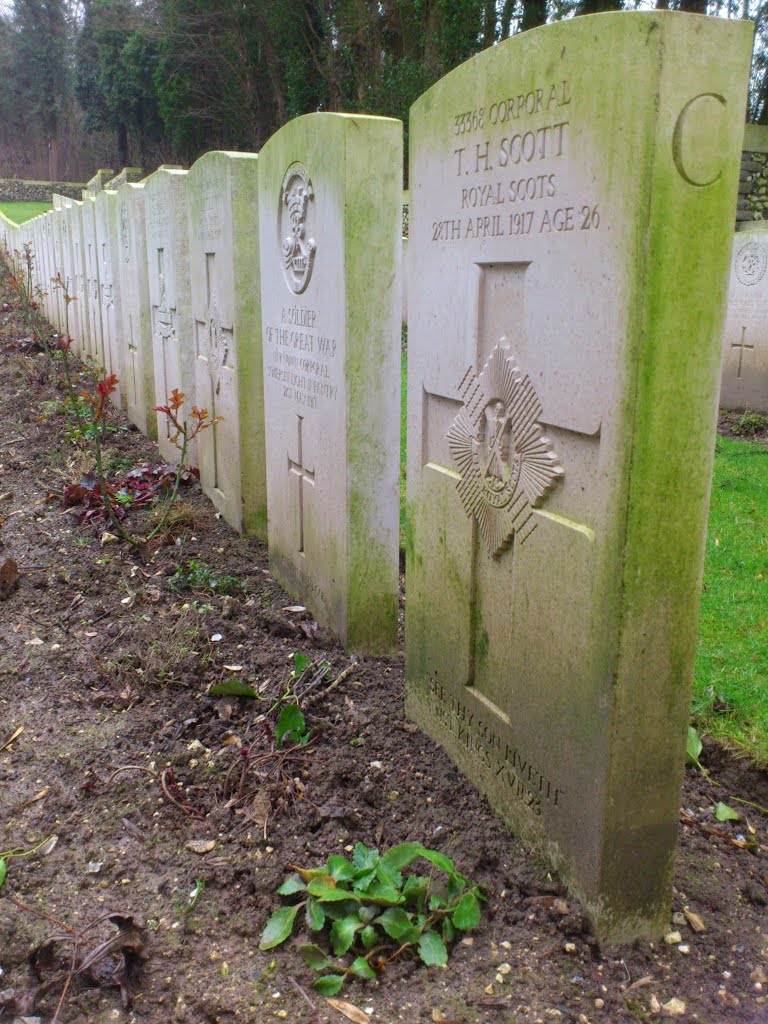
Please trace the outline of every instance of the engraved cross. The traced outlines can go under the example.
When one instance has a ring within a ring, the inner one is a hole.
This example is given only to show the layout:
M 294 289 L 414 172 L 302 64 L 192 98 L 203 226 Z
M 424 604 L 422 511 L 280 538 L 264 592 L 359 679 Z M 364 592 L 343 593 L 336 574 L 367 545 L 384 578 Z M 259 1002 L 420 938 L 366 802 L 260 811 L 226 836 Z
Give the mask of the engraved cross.
M 743 354 L 745 349 L 754 349 L 754 343 L 749 344 L 745 342 L 746 326 L 743 325 L 740 340 L 731 344 L 731 348 L 737 348 L 739 351 L 739 358 L 738 363 L 737 378 L 741 379 L 742 375 Z
M 209 383 L 207 405 L 213 419 L 218 415 L 216 400 L 221 391 L 222 375 L 225 370 L 234 376 L 235 367 L 228 359 L 234 347 L 234 333 L 232 324 L 224 326 L 221 321 L 215 296 L 215 253 L 205 253 L 206 281 L 206 306 L 203 313 L 203 318 L 195 321 L 196 358 L 206 367 Z M 219 452 L 220 430 L 214 430 L 212 439 L 214 467 L 214 487 L 219 488 Z
M 303 417 L 297 414 L 298 424 L 298 456 L 297 461 L 292 460 L 289 453 L 287 459 L 289 473 L 295 475 L 297 479 L 298 495 L 299 552 L 304 553 L 304 484 L 314 487 L 315 479 L 315 470 L 309 470 L 304 466 L 303 451 Z

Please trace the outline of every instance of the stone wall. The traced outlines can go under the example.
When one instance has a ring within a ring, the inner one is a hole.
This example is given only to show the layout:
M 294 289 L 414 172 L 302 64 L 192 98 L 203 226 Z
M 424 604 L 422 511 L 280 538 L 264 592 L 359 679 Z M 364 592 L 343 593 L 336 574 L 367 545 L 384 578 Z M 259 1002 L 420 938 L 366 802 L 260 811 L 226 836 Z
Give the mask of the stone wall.
M 125 167 L 115 176 L 108 181 L 104 183 L 102 187 L 106 190 L 111 190 L 116 191 L 122 184 L 140 182 L 146 174 L 142 168 L 134 167 Z
M 37 181 L 18 179 L 0 179 L 0 202 L 43 202 L 50 203 L 53 192 L 75 199 L 80 199 L 84 183 Z
M 744 146 L 739 188 L 739 199 L 737 213 L 737 226 L 739 230 L 748 230 L 756 220 L 768 220 L 768 126 L 748 124 L 745 129 Z

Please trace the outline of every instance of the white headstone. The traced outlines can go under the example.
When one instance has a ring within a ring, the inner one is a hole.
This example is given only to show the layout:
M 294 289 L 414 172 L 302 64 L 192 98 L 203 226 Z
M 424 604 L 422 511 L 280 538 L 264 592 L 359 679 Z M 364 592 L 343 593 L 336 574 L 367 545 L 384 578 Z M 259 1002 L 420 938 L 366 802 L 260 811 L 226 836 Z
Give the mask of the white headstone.
M 102 369 L 106 364 L 104 349 L 104 339 L 102 327 L 102 309 L 100 289 L 99 252 L 96 228 L 96 210 L 95 199 L 86 196 L 82 204 L 83 245 L 85 264 L 85 280 L 83 300 L 87 305 L 91 337 L 92 354 L 95 361 Z
M 117 240 L 114 210 L 116 203 L 116 192 L 104 189 L 95 196 L 95 210 L 96 236 L 100 273 L 100 292 L 103 345 L 105 374 L 120 377 L 122 370 L 119 347 L 120 343 L 121 300 L 117 270 Z M 113 403 L 120 408 L 125 408 L 123 386 L 120 382 L 112 397 Z
M 179 417 L 190 425 L 189 412 L 195 404 L 195 353 L 191 309 L 191 289 L 185 196 L 186 171 L 161 169 L 145 179 L 145 203 L 149 297 L 151 310 L 153 355 L 157 404 L 166 404 L 174 388 L 186 395 Z M 158 437 L 161 454 L 167 461 L 178 461 L 180 451 L 171 441 L 172 431 L 170 420 L 158 413 Z M 193 441 L 185 459 L 189 465 L 197 465 L 197 442 Z
M 294 119 L 271 138 L 260 154 L 259 192 L 266 413 L 270 568 L 285 588 L 313 611 L 317 620 L 334 628 L 348 647 L 359 650 L 386 651 L 396 644 L 398 595 L 400 338 L 402 302 L 400 284 L 402 169 L 402 124 L 390 119 L 322 113 Z
M 505 818 L 548 855 L 581 899 L 603 942 L 658 936 L 668 927 L 714 442 L 720 349 L 752 37 L 750 24 L 667 12 L 626 12 L 580 17 L 522 34 L 481 53 L 437 83 L 412 108 L 410 126 L 410 267 L 408 351 L 407 711 L 444 748 Z
M 725 409 L 749 410 L 768 415 L 768 223 L 762 228 L 737 232 L 734 237 L 730 284 L 724 336 L 721 397 L 720 402 Z
M 120 295 L 119 344 L 122 392 L 128 416 L 144 434 L 153 439 L 157 438 L 157 415 L 152 409 L 156 405 L 152 343 L 151 310 L 149 296 L 143 184 L 125 183 L 117 190 L 113 212 L 113 236 L 118 244 L 112 249 L 113 272 L 118 280 Z
M 196 380 L 195 391 L 197 405 L 224 419 L 217 427 L 199 434 L 199 465 L 203 489 L 233 528 L 266 539 L 266 498 L 257 196 L 258 159 L 255 154 L 212 152 L 201 157 L 188 172 L 186 188 Z
M 64 219 L 64 225 L 68 239 L 68 247 L 67 256 L 69 268 L 69 285 L 75 301 L 70 304 L 70 317 L 71 333 L 78 352 L 82 359 L 93 355 L 88 314 L 88 305 L 85 284 L 85 269 L 82 226 L 82 202 L 71 201 L 60 213 Z

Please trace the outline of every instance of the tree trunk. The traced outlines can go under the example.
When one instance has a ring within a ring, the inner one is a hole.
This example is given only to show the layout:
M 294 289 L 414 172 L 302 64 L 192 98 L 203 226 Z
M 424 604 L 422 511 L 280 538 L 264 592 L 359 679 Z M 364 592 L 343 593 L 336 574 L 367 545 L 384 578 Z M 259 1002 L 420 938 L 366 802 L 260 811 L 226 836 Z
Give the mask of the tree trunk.
M 520 26 L 522 31 L 541 26 L 546 23 L 547 11 L 547 5 L 546 0 L 524 0 L 523 13 Z M 511 7 L 511 3 L 506 3 L 503 16 L 507 15 L 507 6 Z
M 49 181 L 58 181 L 58 146 L 56 137 L 50 137 L 48 144 L 48 175 Z
M 121 122 L 118 127 L 117 132 L 118 163 L 120 169 L 129 166 L 129 141 L 127 123 Z

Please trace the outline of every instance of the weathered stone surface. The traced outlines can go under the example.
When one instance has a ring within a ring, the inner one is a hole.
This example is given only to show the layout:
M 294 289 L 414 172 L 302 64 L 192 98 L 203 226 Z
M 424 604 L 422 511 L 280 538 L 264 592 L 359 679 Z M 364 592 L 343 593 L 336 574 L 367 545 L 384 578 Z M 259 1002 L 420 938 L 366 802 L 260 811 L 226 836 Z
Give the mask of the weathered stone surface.
M 120 376 L 122 369 L 119 350 L 120 338 L 120 298 L 119 279 L 116 271 L 117 257 L 113 258 L 113 251 L 117 254 L 117 240 L 114 210 L 116 203 L 116 195 L 113 191 L 103 190 L 96 194 L 95 205 L 96 237 L 98 250 L 101 314 L 104 358 L 105 362 L 104 367 L 107 374 Z M 125 408 L 122 382 L 111 397 L 116 406 Z
M 292 121 L 268 141 L 260 156 L 259 190 L 266 411 L 270 567 L 285 588 L 310 607 L 318 620 L 335 628 L 348 648 L 385 651 L 396 643 L 398 578 L 400 333 L 402 301 L 400 288 L 402 125 L 390 119 L 314 113 Z
M 181 420 L 188 419 L 190 410 L 195 404 L 195 357 L 185 193 L 186 171 L 161 169 L 147 178 L 144 185 L 149 299 L 151 314 L 153 356 L 157 404 L 165 405 L 174 388 L 186 395 L 180 413 Z M 158 437 L 161 454 L 167 461 L 178 461 L 179 451 L 170 438 L 174 435 L 169 419 L 158 413 Z M 197 442 L 193 441 L 186 457 L 187 465 L 197 465 Z
M 121 297 L 118 331 L 122 391 L 128 416 L 144 434 L 153 439 L 157 438 L 157 414 L 152 410 L 156 404 L 152 344 L 152 330 L 147 267 L 147 250 L 144 208 L 145 198 L 143 184 L 126 183 L 120 186 L 115 195 L 113 239 L 116 235 L 117 247 L 112 249 L 113 271 L 119 279 L 119 289 Z
M 106 364 L 104 349 L 104 337 L 102 327 L 102 306 L 100 289 L 99 252 L 96 230 L 96 207 L 94 198 L 84 198 L 82 207 L 83 244 L 85 265 L 85 290 L 82 301 L 87 304 L 90 330 L 92 355 L 97 365 L 103 368 Z
M 668 920 L 712 462 L 721 340 L 751 42 L 751 26 L 674 13 L 595 14 L 525 33 L 480 54 L 436 84 L 412 108 L 410 134 L 409 410 L 406 641 L 409 714 L 444 747 L 502 815 L 545 851 L 583 901 L 604 942 L 662 935 Z
M 722 382 L 720 403 L 725 409 L 749 410 L 768 414 L 768 222 L 763 228 L 757 227 L 751 231 L 739 231 L 734 235 L 730 283 L 723 344 Z
M 188 172 L 186 188 L 195 347 L 196 400 L 199 406 L 224 419 L 215 429 L 200 433 L 199 460 L 202 487 L 233 528 L 267 539 L 267 506 L 264 443 L 264 421 L 257 197 L 258 157 L 253 154 L 210 152 L 201 157 Z

